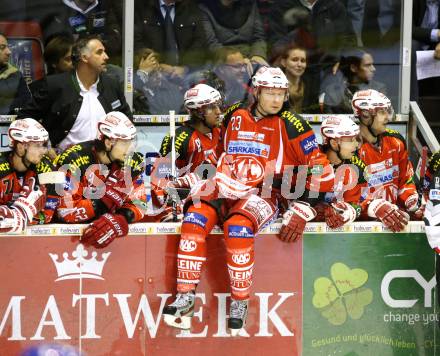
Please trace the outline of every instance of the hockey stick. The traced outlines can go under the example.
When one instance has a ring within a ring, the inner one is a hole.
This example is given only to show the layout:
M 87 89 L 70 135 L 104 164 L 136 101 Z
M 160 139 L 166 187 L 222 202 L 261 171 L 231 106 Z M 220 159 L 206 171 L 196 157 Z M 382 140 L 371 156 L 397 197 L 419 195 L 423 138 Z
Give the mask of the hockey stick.
M 169 114 L 170 128 L 171 150 L 171 172 L 172 180 L 176 180 L 176 164 L 175 159 L 176 161 L 175 142 L 175 112 L 174 110 L 170 110 Z M 172 196 L 172 209 L 173 221 L 176 222 L 177 220 L 177 205 L 176 198 Z
M 427 146 L 423 146 L 421 156 L 420 167 L 419 188 L 418 186 L 419 200 L 418 204 L 420 207 L 423 200 L 423 196 L 424 190 L 425 180 L 427 165 L 428 148 Z

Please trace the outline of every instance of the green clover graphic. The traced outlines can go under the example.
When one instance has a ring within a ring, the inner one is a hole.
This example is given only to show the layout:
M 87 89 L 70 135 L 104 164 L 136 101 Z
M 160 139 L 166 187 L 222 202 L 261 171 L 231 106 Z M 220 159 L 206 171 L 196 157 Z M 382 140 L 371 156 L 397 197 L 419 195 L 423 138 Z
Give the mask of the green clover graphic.
M 347 319 L 347 314 L 353 319 L 357 320 L 361 318 L 364 312 L 364 307 L 371 303 L 373 298 L 373 293 L 370 288 L 361 287 L 368 281 L 368 274 L 365 270 L 357 268 L 351 269 L 343 263 L 337 262 L 330 268 L 331 279 L 324 277 L 320 277 L 315 280 L 314 285 L 315 293 L 312 300 L 313 306 L 321 311 L 321 315 L 327 319 L 332 325 L 342 325 Z

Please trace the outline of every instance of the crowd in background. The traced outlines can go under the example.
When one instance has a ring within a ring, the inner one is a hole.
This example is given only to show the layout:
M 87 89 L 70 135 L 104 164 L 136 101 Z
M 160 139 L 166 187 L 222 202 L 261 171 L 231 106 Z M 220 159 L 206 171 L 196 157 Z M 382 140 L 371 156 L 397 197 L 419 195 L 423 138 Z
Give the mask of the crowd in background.
M 398 102 L 398 90 L 401 1 L 353 0 L 206 0 L 156 0 L 136 1 L 134 17 L 134 114 L 161 114 L 173 109 L 183 114 L 183 93 L 194 83 L 194 79 L 201 79 L 220 90 L 227 105 L 249 97 L 249 80 L 261 65 L 280 66 L 288 77 L 291 109 L 299 113 L 347 113 L 352 95 L 358 89 L 374 88 L 388 94 L 395 106 Z M 73 69 L 69 59 L 72 44 L 79 39 L 92 34 L 100 37 L 107 53 L 107 73 L 121 85 L 123 80 L 122 58 L 123 16 L 122 2 L 111 0 L 22 0 L 0 9 L 0 31 L 9 36 L 2 28 L 2 21 L 15 23 L 24 22 L 21 26 L 34 22 L 39 23 L 44 51 L 45 71 L 47 76 Z M 30 100 L 29 94 L 16 86 L 21 100 L 2 104 L 1 114 L 14 114 Z M 423 40 L 421 33 L 429 26 L 438 25 L 429 21 L 424 21 L 414 29 L 414 39 Z M 19 58 L 12 55 L 0 60 L 0 67 L 4 67 L 8 61 L 20 66 Z M 0 85 L 1 97 L 10 97 L 13 85 Z M 27 77 L 30 91 L 34 94 L 41 85 Z M 415 17 L 427 11 L 415 1 Z M 12 74 L 0 68 L 0 83 Z M 20 53 L 19 46 L 12 35 L 12 52 Z

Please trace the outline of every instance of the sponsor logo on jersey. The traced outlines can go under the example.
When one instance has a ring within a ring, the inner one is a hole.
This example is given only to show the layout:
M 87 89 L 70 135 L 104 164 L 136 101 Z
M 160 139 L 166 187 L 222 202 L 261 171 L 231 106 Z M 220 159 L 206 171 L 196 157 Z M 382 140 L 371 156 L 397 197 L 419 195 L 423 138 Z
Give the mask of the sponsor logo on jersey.
M 311 135 L 311 136 L 304 139 L 300 142 L 300 145 L 303 151 L 306 155 L 310 153 L 315 149 L 318 148 L 318 143 L 316 138 L 315 135 Z
M 181 239 L 179 244 L 179 248 L 183 251 L 186 252 L 190 252 L 195 251 L 197 247 L 197 243 L 196 242 L 191 240 L 187 240 Z
M 229 154 L 248 154 L 268 158 L 270 150 L 270 146 L 268 145 L 251 141 L 230 141 L 228 145 L 227 152 Z
M 238 139 L 241 140 L 249 140 L 260 141 L 260 142 L 264 141 L 265 134 L 261 133 L 246 131 L 239 131 L 238 134 Z
M 440 200 L 440 190 L 436 189 L 431 189 L 429 192 L 429 200 Z
M 207 218 L 204 216 L 198 213 L 190 212 L 192 213 L 186 213 L 184 219 L 183 218 L 183 223 L 192 223 L 200 226 L 204 228 L 206 226 Z
M 233 262 L 239 265 L 243 265 L 249 262 L 250 260 L 250 255 L 249 253 L 246 253 L 242 254 L 233 254 L 232 257 Z
M 50 198 L 48 197 L 45 204 L 45 208 L 51 210 L 55 210 L 58 204 L 58 199 L 56 198 Z
M 399 171 L 397 166 L 393 167 L 377 173 L 367 175 L 367 179 L 369 187 L 370 186 L 376 186 L 391 182 L 392 182 L 394 178 L 398 177 L 398 175 Z
M 0 171 L 2 171 L 2 172 L 10 170 L 10 166 L 8 162 L 4 162 L 6 163 L 1 163 L 0 166 Z
M 249 227 L 243 226 L 233 225 L 229 225 L 228 228 L 228 235 L 229 237 L 246 238 L 253 238 L 254 236 L 251 229 Z

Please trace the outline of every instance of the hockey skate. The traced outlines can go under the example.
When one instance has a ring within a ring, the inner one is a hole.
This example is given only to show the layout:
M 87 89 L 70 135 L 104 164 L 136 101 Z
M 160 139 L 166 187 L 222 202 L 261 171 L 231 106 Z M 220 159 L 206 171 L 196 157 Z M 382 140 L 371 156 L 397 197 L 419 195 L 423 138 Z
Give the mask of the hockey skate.
M 228 328 L 230 329 L 232 337 L 238 336 L 239 331 L 245 327 L 248 311 L 248 300 L 237 300 L 231 299 L 230 310 L 228 322 Z
M 164 320 L 167 325 L 181 329 L 185 329 L 187 330 L 191 328 L 191 320 L 194 314 L 195 294 L 193 291 L 185 293 L 177 293 L 176 298 L 174 302 L 164 307 L 163 312 Z

